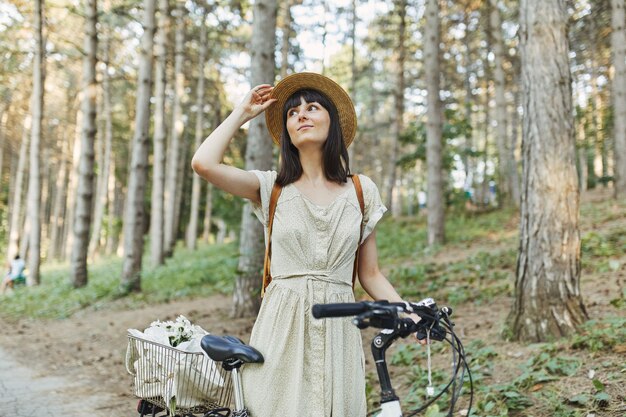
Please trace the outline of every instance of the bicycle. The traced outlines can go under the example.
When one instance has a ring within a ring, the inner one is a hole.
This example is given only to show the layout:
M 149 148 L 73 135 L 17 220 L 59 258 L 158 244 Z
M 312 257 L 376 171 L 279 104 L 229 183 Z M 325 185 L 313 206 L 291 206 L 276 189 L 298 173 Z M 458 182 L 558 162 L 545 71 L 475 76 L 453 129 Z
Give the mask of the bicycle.
M 462 343 L 454 333 L 454 323 L 449 319 L 453 311 L 448 307 L 438 308 L 433 299 L 428 298 L 416 303 L 392 303 L 385 301 L 367 301 L 351 303 L 323 304 L 313 305 L 312 315 L 317 319 L 354 316 L 353 322 L 360 330 L 370 327 L 382 330 L 371 340 L 371 352 L 376 365 L 380 394 L 381 409 L 370 412 L 367 416 L 386 417 L 410 417 L 416 415 L 427 408 L 452 388 L 448 416 L 452 415 L 463 388 L 466 370 L 469 383 L 470 397 L 466 415 L 471 415 L 473 396 L 473 385 Z M 247 363 L 263 363 L 263 355 L 252 347 L 232 336 L 207 335 L 202 338 L 201 347 L 213 361 L 221 364 L 225 380 L 228 379 L 228 387 L 223 386 L 219 393 L 222 398 L 207 409 L 198 408 L 185 410 L 179 417 L 251 417 L 245 405 L 240 375 L 241 367 Z M 392 386 L 386 360 L 387 349 L 400 338 L 405 338 L 415 333 L 420 340 L 426 339 L 429 383 L 426 390 L 430 399 L 418 409 L 412 410 L 406 415 L 402 413 L 400 401 Z M 447 385 L 436 395 L 431 380 L 430 341 L 445 341 L 452 347 L 453 357 L 451 377 Z M 164 404 L 152 399 L 140 399 L 137 411 L 143 416 L 169 416 L 170 412 Z M 232 388 L 234 395 L 234 409 L 230 409 L 232 398 L 224 394 Z M 417 323 L 403 314 L 416 314 L 422 319 Z

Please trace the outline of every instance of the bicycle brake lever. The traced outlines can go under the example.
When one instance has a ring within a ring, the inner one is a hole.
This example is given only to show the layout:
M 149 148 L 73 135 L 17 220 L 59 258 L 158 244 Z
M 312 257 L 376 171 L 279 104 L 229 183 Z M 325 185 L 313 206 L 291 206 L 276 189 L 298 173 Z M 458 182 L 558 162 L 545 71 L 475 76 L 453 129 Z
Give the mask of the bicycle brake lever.
M 444 341 L 446 334 L 443 328 L 437 324 L 433 325 L 435 326 L 430 327 L 430 339 L 437 341 Z M 423 340 L 427 338 L 427 326 L 420 326 L 416 332 L 416 336 L 419 340 Z M 419 322 L 418 325 L 419 327 Z

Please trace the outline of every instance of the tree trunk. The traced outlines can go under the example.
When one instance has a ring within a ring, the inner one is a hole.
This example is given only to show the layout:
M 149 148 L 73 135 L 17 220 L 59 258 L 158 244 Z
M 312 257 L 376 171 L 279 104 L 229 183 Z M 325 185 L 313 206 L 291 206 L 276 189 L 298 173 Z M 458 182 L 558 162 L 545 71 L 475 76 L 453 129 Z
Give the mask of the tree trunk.
M 471 33 L 469 29 L 469 17 L 470 11 L 466 9 L 463 14 L 463 21 L 465 28 L 463 40 L 464 44 L 464 64 L 465 69 L 464 84 L 465 93 L 464 100 L 464 114 L 466 123 L 468 127 L 465 133 L 464 149 L 461 157 L 462 159 L 465 171 L 465 181 L 464 188 L 467 192 L 472 189 L 473 177 L 472 156 L 470 155 L 473 149 L 473 140 L 472 117 L 473 113 L 472 108 L 474 100 L 474 96 L 471 82 L 472 74 L 471 65 L 472 67 L 471 45 L 469 35 Z
M 516 156 L 516 151 L 518 147 L 519 127 L 520 123 L 519 110 L 520 98 L 521 96 L 519 83 L 520 79 L 519 72 L 519 60 L 516 59 L 513 63 L 513 73 L 514 71 L 513 82 L 514 90 L 513 107 L 511 115 L 511 139 L 508 147 L 509 157 L 508 156 L 509 163 L 508 167 L 509 171 L 509 176 L 511 184 L 511 196 L 515 207 L 519 208 L 520 204 L 520 186 L 518 170 L 518 164 Z
M 184 59 L 185 24 L 184 18 L 186 9 L 183 1 L 178 0 L 176 10 L 176 31 L 175 54 L 175 88 L 172 107 L 172 116 L 171 135 L 168 148 L 167 156 L 164 201 L 164 248 L 165 256 L 171 256 L 175 245 L 177 235 L 176 220 L 177 190 L 181 142 L 184 126 L 182 118 L 182 110 L 181 101 L 185 93 L 184 88 L 185 78 L 183 69 Z
M 101 243 L 102 225 L 104 217 L 104 211 L 107 201 L 107 193 L 112 154 L 112 143 L 113 137 L 112 114 L 111 91 L 109 71 L 110 64 L 109 60 L 110 56 L 110 34 L 106 33 L 103 42 L 103 61 L 105 65 L 102 77 L 103 108 L 104 128 L 104 150 L 102 158 L 102 163 L 99 169 L 97 183 L 94 216 L 92 237 L 89 246 L 89 258 L 93 258 Z
M 573 126 L 571 80 L 568 53 L 567 23 L 568 15 L 565 0 L 522 0 L 520 6 L 520 46 L 524 113 L 522 150 L 523 156 L 523 177 L 521 206 L 520 247 L 517 263 L 514 305 L 508 317 L 508 325 L 514 340 L 540 342 L 572 333 L 587 317 L 580 293 L 580 238 L 578 226 L 579 210 L 579 195 L 575 165 L 575 143 Z
M 494 55 L 495 106 L 496 132 L 496 141 L 498 149 L 498 153 L 499 183 L 500 187 L 499 194 L 499 201 L 505 205 L 510 205 L 512 202 L 512 191 L 513 187 L 512 180 L 510 176 L 510 165 L 513 163 L 510 159 L 510 153 L 508 147 L 509 141 L 507 135 L 507 128 L 506 124 L 507 112 L 507 105 L 505 95 L 505 81 L 506 79 L 504 67 L 504 52 L 503 33 L 501 25 L 501 16 L 498 4 L 499 0 L 490 0 L 490 28 L 492 36 L 492 48 Z
M 207 183 L 207 190 L 205 212 L 203 224 L 203 239 L 206 243 L 210 241 L 210 237 L 212 221 L 212 201 L 213 187 L 211 183 Z
M 155 29 L 155 0 L 144 0 L 143 33 L 141 41 L 141 54 L 139 63 L 138 86 L 136 100 L 135 133 L 133 137 L 130 168 L 124 218 L 124 261 L 120 286 L 123 292 L 140 291 L 141 287 L 141 269 L 144 241 L 144 222 L 145 214 L 144 199 L 147 183 L 149 143 L 150 103 L 152 81 L 153 40 Z
M 387 184 L 385 192 L 386 200 L 386 205 L 394 217 L 401 215 L 401 207 L 398 203 L 400 199 L 394 194 L 399 193 L 397 185 L 397 173 L 398 169 L 397 164 L 400 142 L 400 137 L 403 128 L 404 96 L 405 82 L 404 71 L 406 56 L 406 47 L 405 43 L 406 31 L 406 12 L 407 4 L 406 0 L 398 0 L 394 2 L 394 7 L 399 19 L 398 34 L 398 46 L 395 58 L 396 82 L 394 88 L 394 107 L 390 150 L 391 150 L 388 163 L 388 175 Z
M 186 142 L 187 136 L 183 136 L 183 141 L 181 141 L 181 151 L 179 154 L 179 158 L 176 189 L 175 198 L 174 222 L 173 229 L 175 232 L 175 237 L 177 236 L 180 229 L 181 214 L 183 207 L 183 195 L 188 197 L 188 191 L 184 188 L 190 184 L 186 181 L 188 177 L 187 175 L 193 171 L 189 169 L 189 164 L 184 162 L 189 160 L 190 144 Z
M 295 2 L 295 0 L 289 0 L 282 3 L 282 13 L 283 11 L 281 26 L 282 37 L 281 44 L 281 58 L 280 75 L 281 79 L 285 78 L 288 74 L 291 67 L 289 63 L 289 56 L 291 43 L 290 41 L 293 34 L 292 24 L 293 18 L 292 19 L 291 9 Z
M 154 121 L 153 150 L 153 169 L 151 203 L 150 238 L 151 258 L 152 266 L 162 265 L 164 261 L 164 196 L 165 174 L 165 149 L 167 134 L 167 128 L 165 120 L 166 82 L 167 78 L 166 73 L 167 55 L 168 33 L 170 24 L 168 0 L 159 0 L 159 10 L 158 27 L 155 42 L 155 98 Z
M 198 71 L 199 77 L 197 87 L 197 96 L 196 107 L 197 111 L 196 118 L 196 126 L 194 148 L 195 150 L 201 145 L 203 137 L 204 111 L 205 97 L 204 99 L 205 79 L 204 70 L 207 52 L 207 44 L 206 19 L 207 11 L 203 9 L 203 15 L 200 38 L 199 66 Z M 200 207 L 201 179 L 197 174 L 193 174 L 189 224 L 188 222 L 186 241 L 187 248 L 192 249 L 196 247 L 199 212 Z
M 24 180 L 26 173 L 26 164 L 27 152 L 29 148 L 29 135 L 32 123 L 31 115 L 27 115 L 22 126 L 22 135 L 16 173 L 13 198 L 12 198 L 10 222 L 9 243 L 7 253 L 9 260 L 13 259 L 19 252 L 20 242 L 26 241 L 25 236 L 21 235 L 21 224 L 22 203 Z
M 5 142 L 7 121 L 8 119 L 8 111 L 4 110 L 0 108 L 0 190 L 3 190 L 2 180 L 3 182 L 4 156 Z
M 72 165 L 70 171 L 69 181 L 66 206 L 66 218 L 64 230 L 64 237 L 62 247 L 63 259 L 65 259 L 71 254 L 67 252 L 73 248 L 73 234 L 71 231 L 72 220 L 76 209 L 78 181 L 80 160 L 82 141 L 81 129 L 84 117 L 82 109 L 79 107 L 76 113 L 76 124 L 74 133 Z M 82 97 L 83 93 L 78 93 L 78 100 L 82 103 Z
M 614 128 L 614 175 L 615 179 L 614 193 L 616 198 L 621 198 L 626 197 L 626 37 L 624 0 L 611 0 L 612 10 L 612 30 L 611 41 L 613 57 L 613 63 L 615 70 L 613 80 Z
M 40 238 L 41 234 L 40 213 L 41 198 L 40 160 L 41 137 L 44 105 L 45 60 L 45 47 L 43 35 L 43 0 L 35 0 L 34 26 L 35 38 L 35 46 L 33 68 L 33 89 L 31 103 L 31 111 L 32 119 L 29 166 L 29 180 L 27 214 L 30 220 L 29 250 L 28 265 L 29 272 L 26 283 L 30 286 L 40 284 L 39 268 L 40 264 Z
M 40 253 L 47 253 L 49 245 L 50 205 L 50 200 L 51 188 L 50 183 L 52 178 L 51 173 L 51 159 L 52 149 L 44 146 L 42 155 L 41 180 L 41 194 L 40 217 L 40 223 L 41 227 L 40 238 L 41 243 L 40 248 Z M 53 133 L 50 129 L 48 132 L 48 137 L 53 137 Z
M 71 259 L 71 281 L 75 288 L 84 287 L 88 282 L 87 255 L 89 243 L 89 235 L 91 222 L 94 179 L 94 144 L 97 130 L 96 121 L 96 105 L 97 83 L 96 78 L 97 28 L 97 0 L 88 0 L 86 4 L 86 20 L 83 66 L 83 95 L 82 99 L 83 121 L 77 198 L 75 214 L 73 221 L 74 238 Z
M 246 203 L 243 210 L 239 250 L 240 256 L 233 300 L 233 317 L 241 317 L 255 315 L 260 305 L 258 296 L 261 283 L 261 274 L 263 263 L 264 250 L 262 226 L 252 214 L 250 203 Z M 276 0 L 259 0 L 254 4 L 253 19 L 253 26 L 251 50 L 251 86 L 265 83 L 273 84 L 275 63 L 274 58 L 277 5 Z M 269 170 L 272 164 L 272 143 L 268 136 L 264 117 L 257 117 L 250 122 L 246 150 L 246 169 Z
M 48 250 L 48 258 L 53 259 L 57 258 L 61 252 L 58 249 L 60 242 L 59 236 L 62 235 L 62 231 L 64 220 L 64 203 L 66 198 L 67 182 L 66 184 L 68 159 L 67 154 L 69 145 L 67 140 L 63 140 L 62 154 L 60 160 L 60 165 L 58 169 L 55 186 L 56 190 L 52 206 L 51 230 L 50 237 L 50 244 Z
M 356 0 L 351 0 L 351 4 L 350 8 L 351 14 L 350 30 L 351 50 L 350 69 L 351 67 L 350 78 L 350 96 L 354 104 L 356 105 L 356 83 L 357 79 L 356 56 L 356 28 L 358 19 L 356 11 L 357 9 Z M 355 145 L 354 141 L 348 149 L 348 153 L 350 164 L 351 172 L 358 172 L 358 167 L 355 161 L 354 155 L 355 155 Z
M 444 224 L 445 220 L 445 211 L 443 187 L 444 183 L 442 163 L 442 108 L 439 94 L 440 82 L 440 71 L 439 52 L 440 32 L 439 7 L 438 0 L 427 0 L 425 14 L 426 20 L 424 38 L 424 68 L 427 87 L 427 208 L 428 245 L 435 245 L 442 244 L 445 240 Z
M 115 175 L 115 159 L 113 158 L 111 162 L 111 168 L 108 181 L 108 206 L 107 210 L 108 214 L 107 223 L 107 233 L 105 253 L 110 254 L 117 253 L 120 248 L 119 244 L 120 238 L 120 226 L 125 204 L 120 184 Z

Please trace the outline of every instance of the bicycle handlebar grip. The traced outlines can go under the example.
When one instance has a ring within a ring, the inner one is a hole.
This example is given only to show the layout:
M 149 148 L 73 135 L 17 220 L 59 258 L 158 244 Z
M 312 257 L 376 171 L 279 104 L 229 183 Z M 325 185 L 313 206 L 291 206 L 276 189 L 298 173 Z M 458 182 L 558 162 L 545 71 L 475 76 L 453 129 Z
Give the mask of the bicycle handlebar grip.
M 323 304 L 317 304 L 312 306 L 312 314 L 315 318 L 338 317 L 354 316 L 362 313 L 368 310 L 368 306 L 362 302 L 357 303 L 345 303 Z

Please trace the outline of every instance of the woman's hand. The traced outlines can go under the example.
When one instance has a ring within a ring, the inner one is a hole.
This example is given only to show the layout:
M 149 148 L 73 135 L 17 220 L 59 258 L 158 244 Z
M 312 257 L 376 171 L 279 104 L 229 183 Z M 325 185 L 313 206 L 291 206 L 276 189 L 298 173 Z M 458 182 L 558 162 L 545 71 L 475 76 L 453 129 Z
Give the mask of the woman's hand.
M 417 323 L 422 319 L 416 314 L 410 314 L 409 317 L 416 323 Z M 421 340 L 417 338 L 417 332 L 415 336 L 415 337 L 417 341 L 420 345 L 426 345 L 428 340 L 424 339 Z
M 261 84 L 256 86 L 246 94 L 239 106 L 240 109 L 246 121 L 253 119 L 268 108 L 273 103 L 278 99 L 269 99 L 270 95 L 273 89 L 273 86 L 266 84 Z

